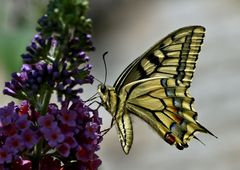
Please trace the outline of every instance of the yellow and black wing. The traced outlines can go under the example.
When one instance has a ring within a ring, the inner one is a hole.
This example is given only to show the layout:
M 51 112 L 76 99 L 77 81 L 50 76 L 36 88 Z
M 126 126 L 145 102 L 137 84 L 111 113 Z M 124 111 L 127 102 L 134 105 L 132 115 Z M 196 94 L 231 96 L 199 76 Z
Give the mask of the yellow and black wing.
M 152 77 L 173 78 L 181 81 L 184 85 L 189 86 L 191 82 L 195 68 L 196 64 L 203 40 L 205 33 L 205 28 L 201 26 L 189 26 L 178 29 L 167 36 L 157 43 L 145 53 L 132 62 L 121 74 L 116 81 L 114 85 L 116 92 L 119 93 L 122 87 L 134 81 Z
M 198 57 L 205 33 L 205 28 L 201 26 L 189 26 L 178 29 L 167 36 L 157 43 L 145 53 L 130 64 L 117 79 L 114 85 L 115 91 L 119 101 L 123 102 L 116 107 L 122 109 L 116 113 L 116 122 L 121 144 L 125 152 L 128 153 L 132 144 L 133 135 L 132 130 L 131 119 L 128 113 L 133 113 L 148 123 L 164 140 L 170 144 L 174 144 L 180 149 L 187 147 L 188 141 L 193 137 L 197 139 L 193 134 L 198 131 L 214 135 L 197 122 L 197 114 L 192 106 L 194 98 L 189 95 L 188 89 L 191 83 Z
M 188 143 L 193 137 L 197 139 L 193 134 L 198 131 L 201 132 L 208 133 L 214 136 L 211 132 L 197 122 L 197 112 L 194 110 L 192 105 L 194 101 L 194 98 L 190 96 L 186 86 L 180 81 L 176 79 L 170 78 L 157 78 L 150 78 L 136 81 L 127 85 L 122 89 L 127 95 L 125 107 L 127 111 L 132 113 L 139 117 L 148 123 L 167 143 L 176 145 L 178 149 L 182 149 L 188 146 Z

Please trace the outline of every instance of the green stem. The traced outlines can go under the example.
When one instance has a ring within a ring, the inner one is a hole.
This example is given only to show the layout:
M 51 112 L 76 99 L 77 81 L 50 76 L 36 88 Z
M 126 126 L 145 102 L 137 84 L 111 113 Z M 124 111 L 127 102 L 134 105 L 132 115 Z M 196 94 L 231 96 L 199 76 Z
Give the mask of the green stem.
M 39 169 L 39 163 L 41 156 L 41 152 L 43 144 L 43 143 L 42 139 L 36 146 L 35 144 L 34 151 L 32 159 L 32 169 L 37 170 Z
M 52 90 L 51 88 L 47 90 L 46 91 L 44 95 L 44 97 L 42 103 L 41 112 L 39 112 L 43 115 L 45 115 L 48 109 L 48 106 L 51 98 Z

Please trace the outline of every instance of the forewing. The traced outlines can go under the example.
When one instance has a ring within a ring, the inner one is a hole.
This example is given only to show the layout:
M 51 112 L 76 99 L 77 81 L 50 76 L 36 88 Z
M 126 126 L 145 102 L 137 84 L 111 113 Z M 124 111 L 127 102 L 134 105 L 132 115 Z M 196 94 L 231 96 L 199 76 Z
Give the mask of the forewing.
M 181 28 L 173 32 L 167 36 L 157 43 L 145 53 L 132 62 L 123 72 L 116 81 L 114 85 L 117 93 L 119 93 L 122 87 L 129 83 L 134 81 L 152 77 L 169 78 L 174 78 L 180 80 L 185 86 L 189 86 L 191 82 L 200 50 L 202 45 L 205 31 L 205 28 L 201 26 L 190 26 Z
M 186 86 L 178 80 L 171 78 L 149 78 L 142 80 L 138 81 L 129 84 L 123 88 L 123 91 L 128 94 L 126 100 L 126 109 L 130 112 L 136 115 L 148 123 L 166 142 L 170 144 L 174 144 L 180 149 L 185 148 L 192 137 L 196 138 L 194 135 L 196 131 L 208 133 L 214 135 L 204 127 L 197 122 L 197 114 L 193 108 L 194 98 L 190 96 Z

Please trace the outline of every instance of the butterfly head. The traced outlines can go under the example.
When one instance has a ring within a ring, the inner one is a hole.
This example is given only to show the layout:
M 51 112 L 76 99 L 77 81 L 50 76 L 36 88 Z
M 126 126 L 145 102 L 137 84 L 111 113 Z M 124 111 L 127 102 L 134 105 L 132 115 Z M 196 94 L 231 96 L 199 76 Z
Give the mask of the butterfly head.
M 98 93 L 101 95 L 99 96 L 106 95 L 107 91 L 107 86 L 104 84 L 99 84 L 98 87 Z M 102 97 L 101 96 L 101 98 L 102 98 Z
M 98 92 L 102 101 L 102 104 L 106 106 L 108 102 L 109 98 L 108 96 L 109 92 L 108 94 L 109 88 L 104 84 L 99 84 L 98 87 Z
M 111 111 L 112 107 L 111 109 L 110 103 L 114 101 L 109 101 L 111 100 L 115 100 L 116 96 L 116 94 L 114 88 L 106 85 L 104 84 L 99 84 L 98 87 L 98 92 L 102 101 L 103 106 L 109 111 Z

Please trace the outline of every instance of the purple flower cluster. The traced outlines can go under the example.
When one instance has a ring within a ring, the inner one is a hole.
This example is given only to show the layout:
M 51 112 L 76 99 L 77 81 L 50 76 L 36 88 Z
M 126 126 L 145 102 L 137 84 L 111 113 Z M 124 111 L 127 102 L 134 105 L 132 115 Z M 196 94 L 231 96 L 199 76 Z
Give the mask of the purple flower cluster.
M 3 93 L 14 97 L 23 100 L 28 99 L 32 103 L 36 102 L 37 99 L 32 97 L 43 93 L 44 89 L 55 90 L 57 93 L 59 101 L 63 101 L 63 96 L 65 96 L 65 100 L 68 99 L 78 99 L 78 94 L 82 92 L 83 90 L 79 85 L 93 82 L 93 77 L 89 74 L 92 67 L 90 64 L 86 64 L 85 66 L 79 67 L 80 65 L 89 61 L 89 58 L 83 50 L 82 52 L 78 44 L 79 44 L 80 40 L 76 37 L 69 42 L 66 54 L 65 54 L 58 60 L 51 61 L 51 56 L 54 53 L 59 53 L 56 49 L 58 45 L 56 38 L 49 38 L 45 40 L 38 34 L 37 34 L 32 42 L 31 46 L 27 46 L 27 51 L 29 52 L 23 55 L 23 61 L 27 62 L 22 67 L 21 72 L 15 73 L 12 74 L 12 80 L 5 83 L 5 88 Z M 91 36 L 87 36 L 87 40 L 90 41 Z M 49 54 L 48 56 L 46 53 L 46 48 Z M 46 54 L 44 59 L 43 55 L 41 54 Z
M 13 159 L 17 159 L 19 158 L 18 154 L 22 152 L 26 149 L 31 149 L 34 145 L 38 143 L 40 139 L 39 132 L 41 132 L 37 129 L 32 128 L 32 124 L 31 120 L 28 119 L 28 114 L 25 113 L 23 114 L 18 113 L 16 107 L 12 101 L 8 106 L 7 106 L 0 108 L 0 164 L 13 162 L 12 161 Z
M 15 106 L 13 102 L 9 103 L 8 106 L 0 108 L 0 166 L 11 162 L 15 162 L 15 166 L 27 166 L 32 165 L 31 156 L 34 156 L 34 146 L 41 145 L 42 155 L 36 155 L 45 158 L 40 160 L 40 165 L 43 166 L 48 162 L 57 162 L 53 157 L 57 157 L 60 163 L 56 164 L 54 168 L 63 168 L 67 169 L 67 167 L 60 164 L 61 162 L 70 167 L 76 167 L 84 169 L 89 169 L 93 170 L 98 168 L 101 163 L 101 161 L 95 153 L 99 148 L 99 142 L 101 141 L 100 126 L 102 122 L 98 115 L 97 111 L 91 109 L 79 100 L 74 102 L 70 106 L 69 102 L 62 102 L 62 109 L 58 109 L 57 105 L 53 104 L 49 104 L 47 115 L 37 115 L 25 100 L 20 106 Z M 74 164 L 71 162 L 75 160 Z
M 73 102 L 70 106 L 68 102 L 63 102 L 62 107 L 59 111 L 56 106 L 52 105 L 51 109 L 49 110 L 50 116 L 46 115 L 47 116 L 38 120 L 41 128 L 40 128 L 50 146 L 55 147 L 61 156 L 66 157 L 70 155 L 74 155 L 78 161 L 78 164 L 87 169 L 95 169 L 102 163 L 98 157 L 95 153 L 99 148 L 99 142 L 101 141 L 100 126 L 102 122 L 101 118 L 99 118 L 97 111 L 91 109 L 82 102 L 78 100 L 77 102 Z M 53 123 L 47 123 L 52 118 L 56 119 L 57 124 Z
M 102 139 L 100 132 L 101 119 L 99 118 L 97 110 L 92 110 L 82 102 L 80 95 L 83 91 L 82 84 L 93 84 L 93 77 L 90 73 L 92 65 L 88 64 L 89 58 L 87 52 L 94 50 L 90 33 L 92 28 L 91 21 L 85 16 L 88 8 L 88 0 L 79 1 L 77 0 L 50 0 L 47 11 L 38 21 L 39 26 L 37 29 L 38 33 L 34 37 L 29 46 L 26 47 L 26 51 L 22 56 L 23 64 L 21 70 L 12 74 L 11 80 L 5 83 L 4 93 L 22 101 L 20 105 L 15 105 L 13 102 L 4 107 L 0 108 L 0 170 L 16 169 L 23 170 L 61 170 L 80 169 L 95 170 L 100 166 L 101 161 L 95 153 L 99 148 L 99 143 Z M 56 94 L 60 105 L 54 103 L 50 104 L 52 94 Z
M 41 60 L 49 59 L 47 54 L 52 46 L 53 48 L 56 44 L 55 45 L 55 41 L 52 37 L 48 38 L 44 38 L 41 34 L 42 33 L 37 33 L 32 40 L 30 45 L 26 47 L 26 53 L 21 55 L 22 58 L 24 63 L 26 63 L 30 64 L 39 62 Z

